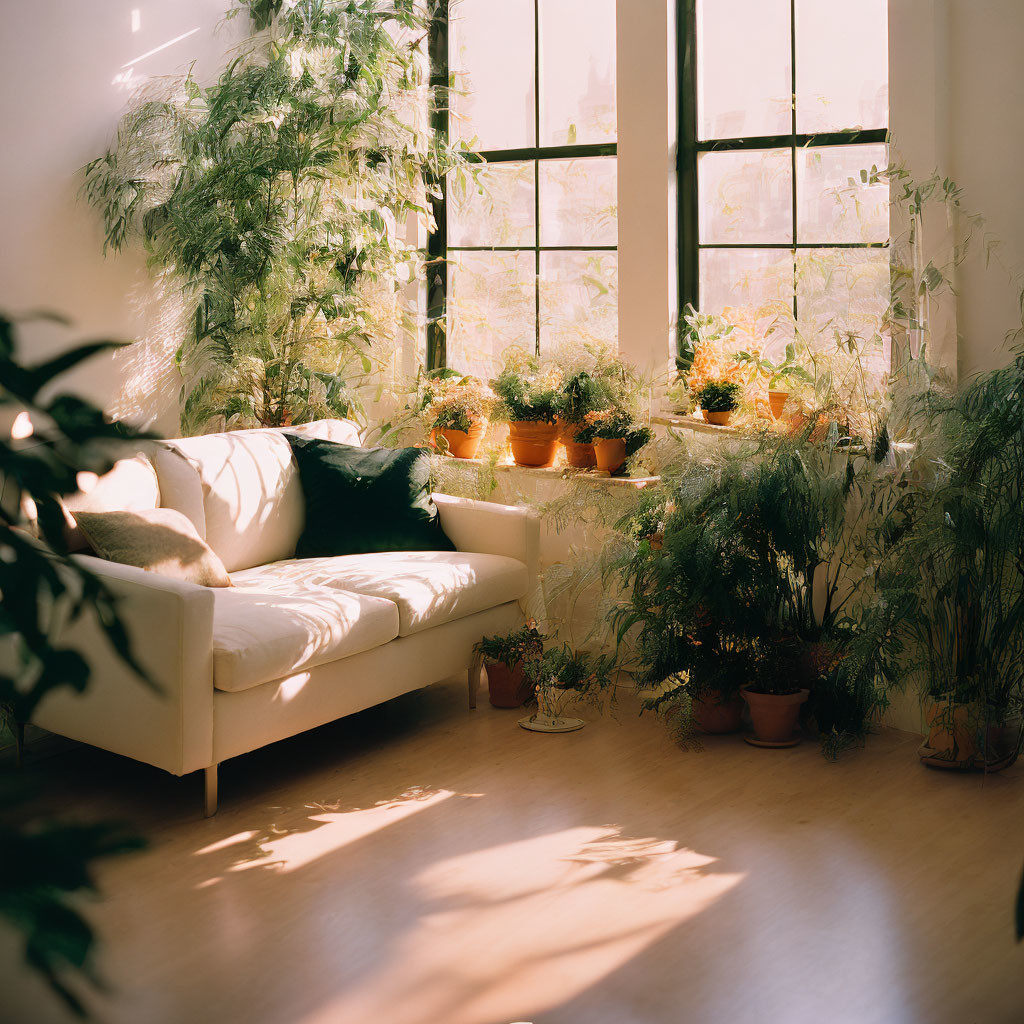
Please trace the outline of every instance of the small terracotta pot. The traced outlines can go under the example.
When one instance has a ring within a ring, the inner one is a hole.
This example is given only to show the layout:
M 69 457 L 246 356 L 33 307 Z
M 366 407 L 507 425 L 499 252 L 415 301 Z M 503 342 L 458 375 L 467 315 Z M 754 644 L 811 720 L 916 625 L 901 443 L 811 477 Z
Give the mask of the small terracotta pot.
M 558 424 L 542 421 L 514 421 L 509 423 L 509 439 L 516 465 L 531 467 L 546 467 L 553 464 L 557 451 L 558 439 Z
M 732 411 L 718 412 L 703 410 L 703 416 L 706 422 L 710 424 L 725 426 L 729 424 L 732 416 Z
M 743 701 L 738 692 L 724 702 L 720 693 L 713 691 L 692 701 L 692 712 L 695 723 L 706 734 L 727 734 L 739 731 L 742 719 Z
M 918 752 L 922 762 L 929 767 L 964 771 L 975 770 L 990 772 L 999 771 L 1013 764 L 1017 757 L 1020 743 L 1020 723 L 998 725 L 984 722 L 984 712 L 977 705 L 951 704 L 945 701 L 936 701 L 927 709 L 926 718 L 929 729 L 928 737 Z
M 594 440 L 593 446 L 598 469 L 612 473 L 616 471 L 624 464 L 626 456 L 626 444 L 624 439 L 599 439 Z
M 519 708 L 533 695 L 529 680 L 524 680 L 523 663 L 520 659 L 511 669 L 503 663 L 487 661 L 485 664 L 488 682 L 489 699 L 492 706 L 500 708 Z
M 469 431 L 446 428 L 435 429 L 434 434 L 444 437 L 448 445 L 448 453 L 453 457 L 461 459 L 473 459 L 477 455 L 488 425 L 488 419 L 474 420 Z
M 576 442 L 573 437 L 582 425 L 577 422 L 567 422 L 558 416 L 559 437 L 560 443 L 565 447 L 567 464 L 573 468 L 585 469 L 594 467 L 596 462 L 593 444 Z
M 769 406 L 773 417 L 778 420 L 782 415 L 789 398 L 789 392 L 778 390 L 769 390 L 768 395 Z
M 797 745 L 802 741 L 797 728 L 800 706 L 808 699 L 809 690 L 803 689 L 791 694 L 768 694 L 755 692 L 748 687 L 742 687 L 741 694 L 750 709 L 753 734 L 744 736 L 747 742 L 757 746 L 774 747 L 788 747 Z

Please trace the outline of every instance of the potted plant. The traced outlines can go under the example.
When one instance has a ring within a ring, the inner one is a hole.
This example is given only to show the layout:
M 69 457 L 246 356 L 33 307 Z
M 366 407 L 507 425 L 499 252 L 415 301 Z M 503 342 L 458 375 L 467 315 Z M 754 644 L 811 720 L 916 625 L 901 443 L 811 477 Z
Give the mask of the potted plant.
M 590 442 L 576 440 L 576 434 L 583 428 L 585 416 L 589 413 L 607 408 L 610 400 L 608 388 L 604 381 L 585 370 L 580 370 L 569 377 L 563 385 L 559 396 L 558 411 L 559 439 L 565 448 L 567 464 L 574 468 L 590 468 L 596 465 L 594 445 Z
M 626 459 L 651 440 L 650 429 L 637 426 L 632 416 L 621 407 L 614 407 L 585 414 L 583 425 L 574 435 L 577 442 L 593 444 L 597 468 L 611 474 L 617 473 L 624 466 Z
M 478 378 L 467 376 L 456 379 L 450 378 L 431 382 L 431 398 L 426 410 L 426 415 L 431 427 L 431 440 L 438 449 L 456 458 L 471 459 L 477 455 L 489 422 L 488 418 L 496 400 L 493 391 Z
M 502 708 L 519 708 L 533 696 L 535 668 L 541 657 L 546 637 L 538 631 L 536 621 L 531 619 L 523 626 L 506 634 L 486 637 L 475 645 L 474 650 L 482 656 L 487 673 L 489 697 L 492 706 Z
M 783 359 L 777 362 L 763 356 L 757 351 L 738 351 L 735 357 L 738 363 L 752 366 L 754 376 L 767 380 L 768 403 L 771 414 L 776 420 L 781 417 L 792 393 L 798 382 L 805 385 L 813 384 L 813 376 L 798 362 L 796 345 L 793 341 L 786 345 Z
M 1021 498 L 1024 463 L 1024 356 L 1019 355 L 1008 367 L 982 375 L 953 396 L 929 393 L 927 424 L 919 443 L 918 466 L 933 473 L 912 479 L 883 521 L 879 534 L 891 539 L 878 573 L 876 617 L 882 620 L 881 637 L 893 642 L 900 657 L 879 665 L 879 672 L 890 684 L 907 677 L 918 680 L 929 735 L 918 753 L 929 767 L 996 771 L 1014 762 L 1020 746 L 1024 688 L 1024 514 Z
M 613 682 L 614 657 L 610 655 L 596 655 L 574 649 L 567 643 L 562 646 L 547 649 L 533 667 L 533 679 L 538 706 L 536 713 L 520 719 L 519 725 L 527 730 L 550 733 L 576 731 L 586 723 L 579 718 L 567 717 L 564 713 L 569 702 L 597 702 L 602 694 Z
M 741 696 L 748 706 L 751 719 L 752 733 L 744 733 L 744 739 L 750 744 L 761 747 L 780 748 L 795 746 L 802 741 L 798 726 L 801 705 L 808 700 L 810 690 L 799 685 L 794 668 L 799 656 L 799 637 L 779 635 L 767 638 L 757 646 L 753 661 L 756 668 L 756 680 L 741 687 Z
M 557 450 L 559 429 L 557 423 L 559 405 L 558 378 L 555 372 L 542 373 L 536 361 L 532 357 L 516 355 L 490 383 L 498 401 L 494 413 L 509 424 L 509 441 L 516 464 L 529 467 L 547 467 L 554 462 Z
M 715 378 L 704 383 L 694 396 L 697 403 L 702 410 L 706 422 L 717 425 L 728 425 L 733 412 L 738 408 L 741 386 L 739 382 L 723 378 Z

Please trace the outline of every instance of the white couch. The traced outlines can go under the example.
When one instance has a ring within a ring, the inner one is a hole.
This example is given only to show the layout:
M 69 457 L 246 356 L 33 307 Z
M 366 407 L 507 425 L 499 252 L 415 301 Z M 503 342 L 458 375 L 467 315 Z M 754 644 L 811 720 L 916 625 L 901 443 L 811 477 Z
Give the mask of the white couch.
M 539 537 L 538 521 L 523 509 L 434 494 L 443 528 L 457 552 L 396 552 L 298 560 L 293 557 L 304 522 L 303 497 L 295 462 L 283 430 L 260 429 L 173 440 L 124 460 L 87 493 L 68 502 L 73 511 L 170 507 L 185 514 L 225 564 L 234 586 L 210 589 L 86 555 L 75 555 L 115 593 L 136 654 L 160 689 L 145 687 L 111 647 L 93 617 L 74 626 L 66 639 L 84 652 L 93 670 L 85 693 L 53 692 L 40 705 L 32 721 L 47 730 L 152 764 L 177 775 L 205 769 L 207 815 L 217 810 L 217 763 L 469 669 L 469 706 L 475 706 L 479 669 L 471 649 L 482 636 L 513 627 L 522 620 L 521 604 L 536 578 Z M 346 421 L 320 421 L 288 431 L 358 445 L 356 426 Z

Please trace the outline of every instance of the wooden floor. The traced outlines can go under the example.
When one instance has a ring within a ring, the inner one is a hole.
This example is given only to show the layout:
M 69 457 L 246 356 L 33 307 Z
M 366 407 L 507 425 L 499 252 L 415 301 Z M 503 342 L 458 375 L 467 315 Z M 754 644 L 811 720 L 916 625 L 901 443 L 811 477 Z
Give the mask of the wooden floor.
M 99 874 L 104 898 L 89 911 L 105 942 L 99 964 L 115 993 L 95 1003 L 98 1020 L 139 1024 L 300 1022 L 304 1024 L 612 1024 L 813 1022 L 817 1024 L 994 1024 L 1024 1021 L 1024 950 L 1012 941 L 1012 904 L 1024 857 L 1024 765 L 987 779 L 927 771 L 916 762 L 914 737 L 889 731 L 831 765 L 811 742 L 787 752 L 753 749 L 734 737 L 711 740 L 700 754 L 680 752 L 657 723 L 625 709 L 574 734 L 555 736 L 520 731 L 516 712 L 465 708 L 463 684 L 438 686 L 229 763 L 221 768 L 221 811 L 213 820 L 200 817 L 201 778 L 177 778 L 82 746 L 36 760 L 27 768 L 53 806 L 133 820 L 151 841 L 149 851 L 108 864 Z M 65 1019 L 24 973 L 0 989 L 8 1019 L 35 1024 Z

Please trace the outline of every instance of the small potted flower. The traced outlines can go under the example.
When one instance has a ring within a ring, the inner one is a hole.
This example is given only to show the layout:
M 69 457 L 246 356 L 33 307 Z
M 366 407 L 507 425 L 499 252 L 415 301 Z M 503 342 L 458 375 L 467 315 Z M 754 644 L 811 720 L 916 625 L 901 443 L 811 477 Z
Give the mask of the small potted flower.
M 627 458 L 649 441 L 651 437 L 650 429 L 637 426 L 632 416 L 622 408 L 615 407 L 586 414 L 583 426 L 575 435 L 575 441 L 593 443 L 597 469 L 613 474 L 621 470 Z
M 576 731 L 584 726 L 584 720 L 564 715 L 569 702 L 584 702 L 597 703 L 602 695 L 614 682 L 614 657 L 610 655 L 595 655 L 574 649 L 565 643 L 562 647 L 547 649 L 535 666 L 534 681 L 538 707 L 535 713 L 520 719 L 519 725 L 527 730 L 550 733 Z
M 608 387 L 604 381 L 585 370 L 580 370 L 568 378 L 563 385 L 559 397 L 558 412 L 559 438 L 566 450 L 566 461 L 570 467 L 584 469 L 593 467 L 596 463 L 593 443 L 576 440 L 576 435 L 584 425 L 584 418 L 588 413 L 605 409 L 610 404 Z
M 518 708 L 532 697 L 535 685 L 533 680 L 534 670 L 543 653 L 543 645 L 546 637 L 538 631 L 536 621 L 531 618 L 525 625 L 506 634 L 486 637 L 475 645 L 474 650 L 482 656 L 487 674 L 490 703 L 496 708 Z
M 489 383 L 497 399 L 495 415 L 508 423 L 510 445 L 517 466 L 544 467 L 552 465 L 557 453 L 559 428 L 557 423 L 560 375 L 554 368 L 543 372 L 534 358 L 520 354 L 512 354 L 500 374 Z
M 739 382 L 725 378 L 713 378 L 704 383 L 694 397 L 702 411 L 705 421 L 711 424 L 725 426 L 730 422 L 733 412 L 738 408 L 741 386 Z
M 478 378 L 468 376 L 455 379 L 449 379 L 433 382 L 432 397 L 425 413 L 431 425 L 431 438 L 436 448 L 456 458 L 471 459 L 476 457 L 489 423 L 488 419 L 496 400 L 494 392 Z

